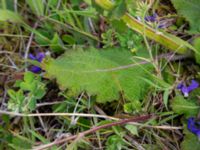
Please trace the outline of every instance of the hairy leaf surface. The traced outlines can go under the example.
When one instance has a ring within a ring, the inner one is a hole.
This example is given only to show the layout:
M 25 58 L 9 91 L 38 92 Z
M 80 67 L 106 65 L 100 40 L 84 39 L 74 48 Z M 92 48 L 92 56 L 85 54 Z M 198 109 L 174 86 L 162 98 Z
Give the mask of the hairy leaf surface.
M 49 58 L 43 61 L 43 69 L 46 70 L 46 76 L 49 78 L 56 78 L 57 81 L 61 89 L 65 90 L 66 88 L 74 97 L 84 91 L 91 95 L 95 95 L 98 102 L 103 102 L 115 100 L 119 99 L 122 94 L 123 99 L 124 98 L 131 101 L 138 100 L 143 98 L 148 88 L 147 84 L 141 78 L 148 78 L 146 71 L 152 71 L 152 66 L 149 64 L 138 64 L 139 61 L 133 58 L 131 53 L 127 51 L 117 49 L 103 50 L 89 49 L 91 50 L 85 51 L 80 50 L 78 51 L 68 52 L 56 59 Z

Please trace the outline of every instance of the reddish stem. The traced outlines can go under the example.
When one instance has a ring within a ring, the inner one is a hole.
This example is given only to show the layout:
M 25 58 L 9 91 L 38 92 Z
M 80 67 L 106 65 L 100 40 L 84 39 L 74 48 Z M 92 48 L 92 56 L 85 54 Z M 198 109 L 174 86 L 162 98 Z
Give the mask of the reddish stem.
M 113 126 L 122 125 L 126 124 L 130 122 L 138 122 L 145 121 L 153 117 L 151 116 L 153 115 L 142 115 L 144 116 L 140 116 L 127 119 L 124 119 L 114 122 L 99 126 L 94 127 L 90 129 L 80 133 L 76 135 L 73 135 L 69 137 L 63 139 L 57 140 L 54 141 L 54 142 L 44 145 L 41 146 L 35 149 L 40 150 L 46 149 L 55 145 L 56 145 L 66 142 L 70 140 L 73 140 L 77 138 L 81 138 L 86 135 L 96 132 L 98 130 L 112 127 Z

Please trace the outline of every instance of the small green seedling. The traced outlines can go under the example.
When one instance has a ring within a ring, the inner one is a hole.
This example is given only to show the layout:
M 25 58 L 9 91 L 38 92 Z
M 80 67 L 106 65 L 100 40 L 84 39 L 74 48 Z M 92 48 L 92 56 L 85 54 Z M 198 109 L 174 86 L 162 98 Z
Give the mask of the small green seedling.
M 40 99 L 45 95 L 46 91 L 45 84 L 41 81 L 41 77 L 32 73 L 33 72 L 27 72 L 24 74 L 24 78 L 25 79 L 16 81 L 15 86 L 20 89 L 17 91 L 10 89 L 8 90 L 8 94 L 10 98 L 8 102 L 8 109 L 9 109 L 16 112 L 26 112 L 33 111 L 36 107 L 36 101 Z

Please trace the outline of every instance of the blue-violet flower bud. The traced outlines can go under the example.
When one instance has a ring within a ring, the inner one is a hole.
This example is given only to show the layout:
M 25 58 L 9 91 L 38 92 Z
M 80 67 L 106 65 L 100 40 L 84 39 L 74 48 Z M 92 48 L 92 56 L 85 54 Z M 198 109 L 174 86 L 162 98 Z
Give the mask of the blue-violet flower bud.
M 198 120 L 192 117 L 190 117 L 187 122 L 187 126 L 188 130 L 196 135 L 197 135 L 197 136 L 200 140 L 200 120 Z
M 44 60 L 45 54 L 46 53 L 40 52 L 39 53 L 35 54 L 37 55 L 29 54 L 29 58 L 36 61 L 41 62 L 42 62 L 43 58 Z M 41 68 L 37 66 L 31 66 L 30 71 L 35 72 L 33 73 L 37 73 L 41 71 Z

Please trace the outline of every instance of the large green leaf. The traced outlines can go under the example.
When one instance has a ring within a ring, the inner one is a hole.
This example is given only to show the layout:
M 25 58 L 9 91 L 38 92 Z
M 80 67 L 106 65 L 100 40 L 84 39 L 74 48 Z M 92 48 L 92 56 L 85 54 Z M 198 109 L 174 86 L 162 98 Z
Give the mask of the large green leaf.
M 200 64 L 200 37 L 196 38 L 195 38 L 193 42 L 193 44 L 197 51 L 195 54 L 195 58 L 197 63 Z
M 130 52 L 123 50 L 115 49 L 105 50 L 101 50 L 91 49 L 85 52 L 81 50 L 66 53 L 62 56 L 56 59 L 49 58 L 44 61 L 42 66 L 45 71 L 46 69 L 46 76 L 49 78 L 56 78 L 57 81 L 61 89 L 67 89 L 74 96 L 85 90 L 89 95 L 96 95 L 97 102 L 103 102 L 110 101 L 119 99 L 122 94 L 125 99 L 132 101 L 137 100 L 143 99 L 145 92 L 149 89 L 145 82 L 140 78 L 147 78 L 147 73 L 145 73 L 144 69 L 148 69 L 148 71 L 152 71 L 152 67 L 150 64 L 142 65 L 134 64 L 132 56 Z
M 173 111 L 179 114 L 183 114 L 187 117 L 196 116 L 198 113 L 200 109 L 200 105 L 199 107 L 194 101 L 190 100 L 183 99 L 185 98 L 182 96 L 178 96 L 176 97 L 172 100 L 172 104 L 171 104 Z
M 191 133 L 189 134 L 187 134 L 184 138 L 184 140 L 181 144 L 181 146 L 182 150 L 190 150 L 192 147 L 192 150 L 199 150 L 200 146 L 200 141 L 199 141 L 197 136 Z
M 200 0 L 171 0 L 174 6 L 180 15 L 181 15 L 186 18 L 187 22 L 188 20 L 190 24 L 190 28 L 191 32 L 200 32 Z
M 195 150 L 199 150 L 200 146 L 200 142 L 197 136 L 197 135 L 194 134 L 187 129 L 187 125 L 185 124 L 184 124 L 184 128 L 183 132 L 184 134 L 184 138 L 182 142 L 181 143 L 181 150 L 191 150 L 189 149 Z

